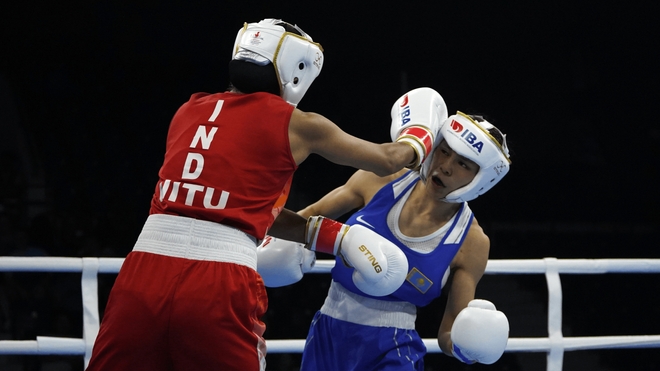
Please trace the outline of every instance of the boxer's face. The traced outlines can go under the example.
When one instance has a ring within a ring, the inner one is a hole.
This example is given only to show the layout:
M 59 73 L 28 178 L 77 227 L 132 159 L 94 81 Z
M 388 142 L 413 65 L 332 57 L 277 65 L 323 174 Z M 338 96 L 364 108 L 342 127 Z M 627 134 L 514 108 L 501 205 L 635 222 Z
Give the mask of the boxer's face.
M 438 193 L 438 197 L 442 198 L 451 192 L 468 184 L 474 179 L 479 169 L 479 165 L 472 161 L 458 154 L 451 149 L 445 140 L 442 141 L 434 152 L 430 170 L 429 185 Z

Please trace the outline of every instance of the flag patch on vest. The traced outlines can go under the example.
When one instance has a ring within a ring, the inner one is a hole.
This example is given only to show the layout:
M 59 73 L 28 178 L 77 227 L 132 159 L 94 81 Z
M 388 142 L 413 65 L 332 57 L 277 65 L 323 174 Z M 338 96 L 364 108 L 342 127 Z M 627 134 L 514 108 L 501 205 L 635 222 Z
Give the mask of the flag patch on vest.
M 413 267 L 407 275 L 406 280 L 410 283 L 422 293 L 426 293 L 433 283 L 433 282 L 420 272 L 417 268 Z

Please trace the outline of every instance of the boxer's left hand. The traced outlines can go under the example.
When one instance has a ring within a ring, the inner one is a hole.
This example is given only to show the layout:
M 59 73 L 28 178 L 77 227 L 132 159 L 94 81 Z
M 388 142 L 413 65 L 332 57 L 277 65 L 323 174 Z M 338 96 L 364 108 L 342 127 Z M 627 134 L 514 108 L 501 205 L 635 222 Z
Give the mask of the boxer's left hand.
M 316 261 L 316 256 L 314 252 L 305 248 L 303 244 L 276 238 L 271 236 L 267 236 L 257 248 L 257 272 L 262 276 L 265 286 L 270 287 L 279 287 L 293 284 L 301 280 L 304 274 L 312 270 Z
M 410 164 L 408 168 L 417 169 L 425 161 L 431 152 L 435 140 L 442 125 L 448 116 L 446 105 L 441 95 L 431 88 L 423 87 L 408 91 L 394 103 L 391 109 L 391 137 L 393 141 L 406 143 L 412 146 L 417 156 L 415 162 Z
M 496 310 L 495 305 L 490 301 L 479 299 L 474 299 L 458 315 L 453 323 L 451 331 L 452 351 L 454 357 L 465 363 L 470 364 L 477 362 L 484 364 L 491 364 L 497 361 L 502 355 L 508 342 L 509 328 L 508 320 L 504 313 Z
M 408 259 L 398 246 L 375 232 L 361 225 L 348 225 L 320 216 L 308 217 L 308 229 L 306 235 L 306 240 L 312 250 L 341 256 L 346 263 L 355 269 L 351 278 L 358 289 L 369 295 L 376 296 L 386 296 L 397 290 L 405 280 L 408 270 Z

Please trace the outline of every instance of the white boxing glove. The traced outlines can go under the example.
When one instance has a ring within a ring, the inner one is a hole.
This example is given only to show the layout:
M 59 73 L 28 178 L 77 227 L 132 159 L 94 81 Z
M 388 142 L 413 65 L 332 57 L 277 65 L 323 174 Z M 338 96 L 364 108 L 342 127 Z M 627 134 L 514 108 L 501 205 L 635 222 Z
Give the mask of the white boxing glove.
M 509 335 L 509 325 L 508 320 L 504 313 L 496 310 L 495 305 L 490 301 L 479 299 L 474 299 L 459 313 L 454 322 L 451 329 L 452 353 L 454 357 L 465 363 L 470 364 L 474 363 L 491 364 L 497 361 L 503 354 L 507 344 Z
M 293 284 L 301 280 L 304 274 L 312 270 L 316 261 L 316 253 L 305 248 L 303 244 L 291 241 L 280 239 L 271 236 L 267 236 L 257 248 L 257 272 L 262 276 L 265 286 L 270 287 L 279 287 Z
M 404 283 L 408 270 L 408 262 L 404 253 L 393 243 L 369 229 L 361 225 L 350 226 L 321 216 L 308 217 L 306 240 L 311 250 L 341 256 L 346 263 L 355 269 L 352 279 L 357 288 L 369 295 L 376 296 L 386 296 L 397 290 Z
M 391 137 L 393 141 L 406 143 L 412 146 L 417 156 L 415 162 L 411 163 L 408 167 L 416 170 L 430 154 L 435 140 L 442 125 L 448 116 L 447 107 L 441 95 L 433 89 L 426 87 L 410 90 L 398 99 L 393 105 L 391 111 L 392 122 L 391 127 Z

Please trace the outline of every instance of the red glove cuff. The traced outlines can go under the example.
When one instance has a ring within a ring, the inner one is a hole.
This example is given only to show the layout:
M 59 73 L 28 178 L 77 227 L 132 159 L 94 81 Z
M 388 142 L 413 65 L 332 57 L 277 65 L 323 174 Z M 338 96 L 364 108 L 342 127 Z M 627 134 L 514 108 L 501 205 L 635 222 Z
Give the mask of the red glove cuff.
M 310 250 L 330 254 L 337 256 L 341 245 L 342 238 L 348 230 L 350 226 L 321 216 L 314 216 L 308 218 L 305 238 L 305 242 L 310 246 Z
M 432 149 L 433 143 L 433 138 L 429 130 L 422 127 L 416 126 L 412 126 L 403 129 L 400 134 L 398 138 L 405 137 L 412 137 L 421 143 L 425 149 L 424 157 L 428 156 Z

